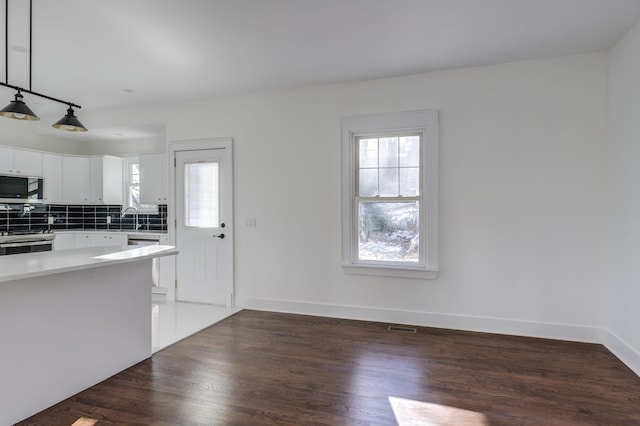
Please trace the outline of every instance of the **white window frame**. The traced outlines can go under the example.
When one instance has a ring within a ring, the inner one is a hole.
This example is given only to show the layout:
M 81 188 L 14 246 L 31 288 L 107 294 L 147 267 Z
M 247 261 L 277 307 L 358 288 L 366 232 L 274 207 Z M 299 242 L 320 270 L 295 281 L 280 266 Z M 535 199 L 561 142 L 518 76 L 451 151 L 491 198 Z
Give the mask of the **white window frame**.
M 345 273 L 355 274 L 424 279 L 436 279 L 439 270 L 438 257 L 438 110 L 424 110 L 420 111 L 401 112 L 343 117 L 342 123 L 342 266 Z M 356 138 L 364 136 L 406 133 L 418 134 L 422 137 L 421 158 L 421 166 L 422 192 L 420 196 L 420 261 L 417 265 L 401 262 L 367 261 L 359 261 L 357 257 L 358 234 L 356 222 L 357 208 L 356 201 L 357 163 Z

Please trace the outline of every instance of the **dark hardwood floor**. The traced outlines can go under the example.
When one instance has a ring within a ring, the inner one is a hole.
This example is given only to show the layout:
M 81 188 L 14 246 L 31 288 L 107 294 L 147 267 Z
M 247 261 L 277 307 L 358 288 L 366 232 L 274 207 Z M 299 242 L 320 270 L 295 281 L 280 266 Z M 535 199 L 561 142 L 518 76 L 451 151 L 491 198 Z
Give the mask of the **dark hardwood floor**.
M 245 310 L 156 354 L 151 358 L 21 423 L 27 425 L 92 425 L 126 424 L 131 425 L 406 425 L 432 424 L 441 425 L 640 425 L 640 379 L 601 345 L 575 343 L 418 327 L 416 334 L 387 331 L 386 324 L 273 313 Z

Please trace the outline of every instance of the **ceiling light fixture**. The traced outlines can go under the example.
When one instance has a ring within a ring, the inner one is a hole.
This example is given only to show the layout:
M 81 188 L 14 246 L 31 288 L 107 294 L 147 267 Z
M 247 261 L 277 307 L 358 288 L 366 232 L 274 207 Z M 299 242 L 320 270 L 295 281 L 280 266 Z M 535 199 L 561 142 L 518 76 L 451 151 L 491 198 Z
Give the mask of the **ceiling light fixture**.
M 26 93 L 60 103 L 68 105 L 67 114 L 60 120 L 51 126 L 61 130 L 80 132 L 86 132 L 87 128 L 83 126 L 74 114 L 74 107 L 80 109 L 82 106 L 66 101 L 62 100 L 32 91 L 31 86 L 32 40 L 32 0 L 30 0 L 29 11 L 29 90 L 8 83 L 8 52 L 9 48 L 8 43 L 8 22 L 9 18 L 8 7 L 8 0 L 5 0 L 5 82 L 0 82 L 0 85 L 6 87 L 16 90 L 15 99 L 8 105 L 0 111 L 0 116 L 14 119 L 35 121 L 40 119 L 24 102 L 22 92 Z

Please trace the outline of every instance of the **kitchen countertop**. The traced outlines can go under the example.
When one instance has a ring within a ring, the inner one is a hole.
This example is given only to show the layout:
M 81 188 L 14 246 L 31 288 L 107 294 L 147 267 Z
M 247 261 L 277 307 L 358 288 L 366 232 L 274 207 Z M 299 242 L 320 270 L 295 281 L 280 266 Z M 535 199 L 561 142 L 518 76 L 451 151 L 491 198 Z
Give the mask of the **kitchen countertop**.
M 145 259 L 174 255 L 178 254 L 178 250 L 174 246 L 160 245 L 151 245 L 147 246 L 130 246 L 92 247 L 66 250 L 43 252 L 20 254 L 0 257 L 0 282 L 8 281 L 92 268 L 109 265 L 139 261 Z

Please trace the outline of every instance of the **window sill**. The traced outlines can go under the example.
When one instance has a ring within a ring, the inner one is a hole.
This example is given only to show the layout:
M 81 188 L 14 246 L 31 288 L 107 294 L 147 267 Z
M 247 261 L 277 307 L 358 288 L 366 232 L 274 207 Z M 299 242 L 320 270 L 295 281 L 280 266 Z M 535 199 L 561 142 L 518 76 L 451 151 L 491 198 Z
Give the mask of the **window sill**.
M 438 274 L 438 269 L 400 267 L 380 266 L 349 264 L 342 264 L 342 267 L 345 273 L 350 274 L 361 275 L 378 276 L 404 278 L 419 279 L 436 279 Z

